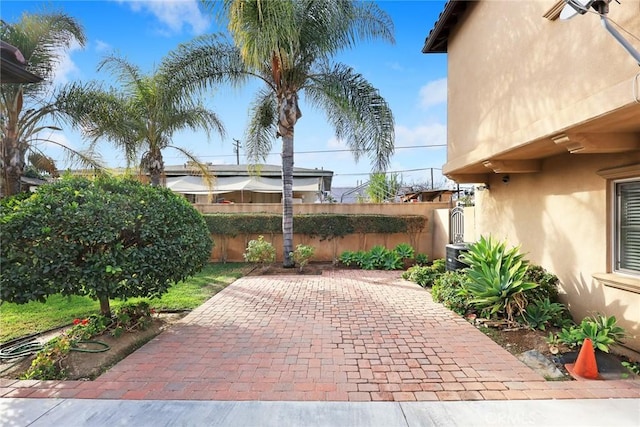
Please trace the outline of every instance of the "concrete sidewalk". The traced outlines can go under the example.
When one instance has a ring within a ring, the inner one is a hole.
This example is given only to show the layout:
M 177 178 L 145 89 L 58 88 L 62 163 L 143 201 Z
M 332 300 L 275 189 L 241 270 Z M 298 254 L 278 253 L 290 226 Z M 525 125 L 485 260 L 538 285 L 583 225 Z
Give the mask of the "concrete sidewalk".
M 501 401 L 435 402 L 309 402 L 211 401 L 149 401 L 61 399 L 0 399 L 0 426 L 9 427 L 66 426 L 108 427 L 121 426 L 151 427 L 202 426 L 248 427 L 360 427 L 477 426 L 597 426 L 636 427 L 640 425 L 640 399 Z

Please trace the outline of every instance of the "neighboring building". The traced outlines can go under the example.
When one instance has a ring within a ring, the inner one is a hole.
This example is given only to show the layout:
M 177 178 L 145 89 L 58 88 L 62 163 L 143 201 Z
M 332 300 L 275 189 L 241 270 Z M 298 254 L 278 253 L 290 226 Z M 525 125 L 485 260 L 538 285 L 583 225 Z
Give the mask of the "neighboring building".
M 166 186 L 177 193 L 184 194 L 192 203 L 281 203 L 282 193 L 281 167 L 273 165 L 260 165 L 258 169 L 248 165 L 217 165 L 209 164 L 208 170 L 212 178 L 210 185 L 198 170 L 189 165 L 165 166 Z M 333 172 L 322 169 L 310 169 L 294 167 L 293 176 L 293 191 L 294 203 L 313 203 L 324 200 L 325 194 L 331 190 Z
M 569 308 L 576 319 L 595 314 L 615 315 L 630 335 L 625 345 L 640 352 L 640 70 L 636 61 L 601 24 L 599 16 L 588 13 L 567 21 L 557 19 L 564 5 L 562 1 L 486 1 L 449 1 L 426 39 L 423 53 L 448 53 L 448 151 L 443 173 L 457 183 L 481 183 L 487 190 L 476 193 L 475 232 L 467 241 L 487 234 L 520 246 L 533 263 L 542 265 L 561 279 Z M 640 35 L 640 0 L 628 0 L 618 4 L 612 1 L 608 16 L 629 34 Z M 640 49 L 638 39 L 630 39 L 636 49 Z

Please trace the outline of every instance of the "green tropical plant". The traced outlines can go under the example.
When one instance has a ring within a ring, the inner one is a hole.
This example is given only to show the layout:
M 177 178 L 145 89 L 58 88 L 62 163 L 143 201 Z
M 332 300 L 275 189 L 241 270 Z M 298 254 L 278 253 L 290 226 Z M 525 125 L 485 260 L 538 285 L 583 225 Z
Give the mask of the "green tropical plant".
M 357 259 L 356 252 L 347 250 L 341 253 L 338 258 L 341 263 L 348 267 L 354 264 L 357 264 Z
M 66 177 L 54 183 L 41 186 L 37 192 L 19 200 L 0 204 L 0 262 L 3 271 L 0 277 L 0 300 L 22 304 L 34 300 L 44 302 L 49 295 L 86 295 L 99 300 L 102 315 L 110 316 L 110 298 L 153 297 L 163 295 L 171 285 L 195 274 L 209 261 L 213 244 L 202 216 L 182 197 L 167 189 L 151 187 L 129 179 L 118 179 L 104 176 L 92 181 L 81 177 Z
M 618 343 L 626 336 L 624 329 L 618 325 L 615 316 L 608 317 L 600 315 L 597 315 L 592 317 L 583 319 L 580 324 L 567 328 L 563 328 L 558 334 L 558 339 L 563 343 L 571 347 L 581 346 L 586 338 L 589 338 L 595 348 L 608 353 L 611 344 Z
M 426 266 L 428 263 L 429 259 L 427 254 L 421 253 L 417 253 L 415 256 L 415 261 L 416 265 L 422 266 Z
M 636 362 L 622 361 L 621 364 L 626 368 L 633 374 L 637 376 L 640 376 L 640 362 Z
M 479 241 L 469 246 L 468 251 L 461 253 L 460 260 L 469 266 L 466 270 L 470 280 L 465 284 L 465 290 L 472 296 L 471 303 L 485 314 L 492 315 L 496 314 L 505 316 L 508 321 L 514 321 L 514 316 L 522 314 L 527 302 L 524 292 L 534 288 L 539 285 L 524 280 L 527 267 L 527 262 L 519 251 L 518 246 L 507 250 L 505 242 L 497 242 L 483 236 Z
M 123 58 L 110 54 L 99 63 L 98 70 L 106 69 L 120 84 L 119 88 L 102 89 L 98 83 L 73 83 L 61 89 L 56 104 L 58 109 L 64 112 L 73 125 L 82 129 L 84 136 L 90 140 L 92 147 L 104 137 L 125 153 L 129 165 L 138 160 L 141 171 L 149 174 L 151 185 L 160 186 L 164 172 L 164 162 L 162 152 L 167 148 L 172 148 L 183 154 L 191 165 L 211 182 L 207 166 L 202 164 L 190 152 L 171 143 L 174 133 L 186 128 L 193 130 L 203 129 L 209 137 L 212 130 L 224 137 L 224 127 L 214 112 L 205 108 L 200 97 L 200 90 L 180 79 L 181 75 L 169 71 L 182 66 L 183 59 L 176 56 L 167 56 L 152 74 L 145 74 L 135 65 Z
M 20 177 L 24 174 L 28 152 L 45 156 L 36 146 L 35 140 L 43 141 L 42 131 L 60 130 L 55 125 L 42 123 L 47 119 L 58 120 L 57 111 L 55 106 L 56 92 L 51 90 L 54 73 L 62 56 L 75 43 L 84 46 L 86 38 L 83 28 L 75 19 L 63 13 L 57 12 L 45 12 L 36 14 L 24 13 L 18 22 L 10 23 L 1 20 L 0 25 L 0 39 L 18 48 L 27 62 L 29 71 L 43 78 L 39 83 L 3 83 L 0 88 L 0 134 L 2 141 L 2 149 L 0 154 L 1 186 L 1 194 L 5 196 L 18 194 L 21 190 Z M 94 154 L 74 150 L 54 140 L 46 139 L 47 143 L 51 143 L 63 148 L 83 163 L 101 167 Z
M 275 262 L 276 254 L 275 248 L 273 246 L 270 242 L 264 240 L 264 236 L 260 235 L 257 239 L 250 240 L 244 254 L 243 255 L 246 262 L 265 264 Z
M 372 263 L 373 269 L 382 269 L 387 255 L 389 251 L 385 247 L 381 245 L 377 245 L 368 250 L 368 255 Z
M 255 78 L 265 83 L 251 107 L 248 130 L 245 136 L 245 145 L 248 156 L 254 162 L 263 161 L 271 150 L 275 138 L 282 138 L 283 216 L 282 222 L 284 267 L 292 267 L 294 263 L 290 255 L 293 251 L 293 197 L 292 184 L 294 157 L 294 128 L 302 115 L 299 104 L 300 96 L 304 94 L 305 101 L 327 112 L 328 122 L 336 129 L 336 136 L 352 150 L 356 160 L 366 153 L 370 156 L 376 173 L 387 169 L 394 144 L 394 122 L 391 110 L 380 94 L 363 76 L 344 64 L 335 63 L 331 60 L 339 51 L 355 46 L 357 41 L 376 38 L 393 41 L 391 19 L 373 2 L 322 0 L 227 0 L 223 1 L 203 0 L 204 4 L 228 20 L 227 26 L 234 41 L 234 46 L 216 36 L 199 37 L 171 54 L 187 67 L 175 67 L 169 72 L 178 74 L 180 80 L 199 87 L 226 82 L 238 85 Z
M 548 296 L 547 298 L 528 304 L 522 313 L 522 319 L 530 328 L 535 329 L 545 330 L 547 326 L 561 324 L 565 308 L 563 304 L 550 302 Z
M 291 255 L 295 262 L 299 267 L 300 271 L 304 270 L 303 269 L 308 263 L 313 256 L 315 251 L 315 248 L 309 245 L 298 244 L 295 251 Z
M 399 243 L 393 250 L 401 259 L 405 260 L 409 260 L 413 259 L 415 255 L 415 251 L 414 249 L 410 244 L 406 243 Z
M 394 251 L 387 251 L 384 256 L 381 265 L 378 267 L 384 270 L 398 270 L 403 269 L 404 264 L 402 258 Z

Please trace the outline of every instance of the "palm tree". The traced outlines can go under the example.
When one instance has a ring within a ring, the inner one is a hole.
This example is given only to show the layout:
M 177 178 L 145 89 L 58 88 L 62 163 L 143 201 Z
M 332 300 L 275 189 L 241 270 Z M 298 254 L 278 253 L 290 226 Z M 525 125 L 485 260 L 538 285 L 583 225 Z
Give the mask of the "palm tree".
M 146 75 L 136 66 L 127 60 L 111 54 L 101 61 L 97 70 L 107 69 L 121 85 L 120 89 L 103 90 L 98 83 L 72 84 L 64 88 L 58 98 L 57 107 L 70 117 L 73 124 L 81 128 L 85 136 L 90 139 L 92 148 L 103 137 L 125 152 L 129 166 L 141 156 L 139 164 L 141 169 L 149 175 L 152 186 L 161 186 L 164 173 L 164 164 L 162 152 L 165 148 L 173 148 L 184 154 L 207 178 L 208 172 L 205 166 L 199 163 L 191 153 L 180 147 L 171 144 L 172 135 L 177 131 L 186 128 L 194 130 L 204 129 L 208 137 L 212 129 L 224 137 L 224 127 L 215 113 L 205 108 L 198 100 L 199 91 L 164 70 L 182 67 L 181 59 L 165 61 L 152 74 Z
M 0 21 L 0 39 L 19 49 L 28 64 L 28 70 L 44 79 L 39 83 L 3 83 L 0 87 L 0 134 L 1 140 L 0 167 L 2 171 L 2 180 L 1 193 L 5 196 L 15 194 L 21 190 L 20 179 L 24 172 L 27 153 L 34 150 L 39 134 L 46 129 L 58 130 L 57 127 L 42 124 L 45 118 L 56 118 L 56 110 L 52 102 L 43 100 L 50 95 L 53 74 L 62 54 L 75 42 L 83 46 L 86 41 L 83 29 L 77 21 L 62 13 L 29 14 L 25 13 L 18 22 L 11 24 Z M 92 158 L 84 153 L 70 150 L 86 163 L 98 164 Z M 47 141 L 56 145 L 55 141 Z
M 378 91 L 362 76 L 346 65 L 332 62 L 332 56 L 362 39 L 380 38 L 393 42 L 393 25 L 389 17 L 372 2 L 360 2 L 348 0 L 224 0 L 221 11 L 217 1 L 201 0 L 205 5 L 227 17 L 229 30 L 236 44 L 227 43 L 219 36 L 203 36 L 173 52 L 189 66 L 172 72 L 185 76 L 181 79 L 196 86 L 222 82 L 240 85 L 250 78 L 260 79 L 264 84 L 250 110 L 250 121 L 245 139 L 248 157 L 255 162 L 264 161 L 277 137 L 282 138 L 283 222 L 283 250 L 285 267 L 293 267 L 293 199 L 294 127 L 302 115 L 299 105 L 300 95 L 304 95 L 307 102 L 325 111 L 339 138 L 345 140 L 357 160 L 364 154 L 370 155 L 375 172 L 385 171 L 394 148 L 394 124 L 392 112 Z

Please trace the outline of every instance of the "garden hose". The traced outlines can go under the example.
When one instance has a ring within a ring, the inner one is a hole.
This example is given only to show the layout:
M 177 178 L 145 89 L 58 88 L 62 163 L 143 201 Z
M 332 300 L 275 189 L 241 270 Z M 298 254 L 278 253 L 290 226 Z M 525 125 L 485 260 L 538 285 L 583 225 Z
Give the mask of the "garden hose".
M 35 341 L 32 341 L 24 343 L 1 349 L 0 350 L 0 360 L 7 360 L 29 356 L 34 354 L 38 352 L 43 349 L 43 344 Z
M 109 345 L 103 342 L 99 341 L 88 340 L 78 341 L 78 344 L 88 344 L 97 345 L 101 348 L 91 349 L 75 347 L 71 347 L 71 351 L 90 353 L 98 353 L 107 351 L 111 348 Z
M 35 341 L 29 341 L 31 342 L 24 343 L 1 349 L 0 350 L 0 361 L 1 361 L 30 356 L 37 353 L 44 348 L 44 345 Z M 69 350 L 71 351 L 90 353 L 98 353 L 107 351 L 111 348 L 109 345 L 100 341 L 85 340 L 77 342 L 80 344 L 86 344 L 97 345 L 99 348 L 87 348 L 73 347 Z

